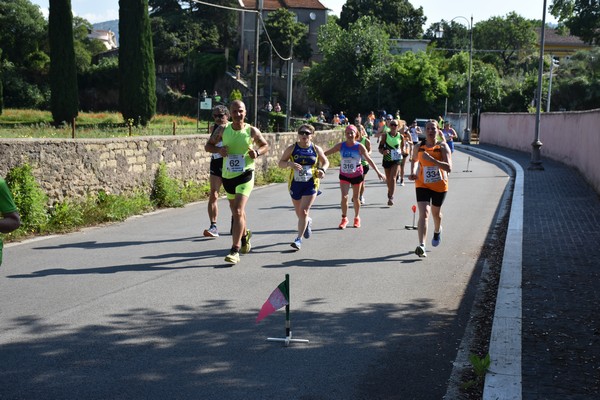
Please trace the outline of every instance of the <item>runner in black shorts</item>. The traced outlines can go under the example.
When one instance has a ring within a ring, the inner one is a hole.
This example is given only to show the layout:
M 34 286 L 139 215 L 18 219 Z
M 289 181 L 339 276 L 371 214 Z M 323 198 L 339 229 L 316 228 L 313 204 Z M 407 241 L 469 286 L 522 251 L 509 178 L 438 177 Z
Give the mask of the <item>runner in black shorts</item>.
M 223 157 L 218 153 L 213 153 L 211 157 L 209 182 L 210 184 L 210 189 L 208 205 L 208 213 L 210 221 L 210 227 L 204 231 L 203 236 L 217 238 L 219 235 L 217 227 L 218 209 L 218 205 L 217 203 L 220 189 L 222 185 L 222 175 Z M 226 126 L 229 118 L 229 110 L 224 105 L 217 105 L 212 110 L 212 114 L 215 122 L 210 133 L 212 135 L 216 128 L 220 126 Z M 216 147 L 221 147 L 223 142 L 219 142 Z
M 426 138 L 414 147 L 411 163 L 411 169 L 409 179 L 415 181 L 417 205 L 419 210 L 418 233 L 418 239 L 419 243 L 415 250 L 415 254 L 420 257 L 427 257 L 425 243 L 427 235 L 429 214 L 433 215 L 434 231 L 431 246 L 436 247 L 442 243 L 442 214 L 441 209 L 448 191 L 448 176 L 452 168 L 452 161 L 450 149 L 444 141 L 437 141 L 437 135 L 440 131 L 436 120 L 430 120 L 426 126 Z
M 246 105 L 240 100 L 234 100 L 231 104 L 229 110 L 232 122 L 224 126 L 219 126 L 213 133 L 209 139 L 206 146 L 207 151 L 220 154 L 224 159 L 223 163 L 222 178 L 223 184 L 230 207 L 233 219 L 232 228 L 232 246 L 229 253 L 225 258 L 225 262 L 235 264 L 240 261 L 240 253 L 245 254 L 249 253 L 252 247 L 250 241 L 252 233 L 246 226 L 246 216 L 245 207 L 254 186 L 254 171 L 256 158 L 267 153 L 269 149 L 269 144 L 262 135 L 259 129 L 248 124 L 244 120 L 246 116 Z M 222 147 L 217 146 L 222 140 Z
M 295 250 L 300 250 L 303 236 L 306 240 L 312 236 L 312 219 L 309 215 L 311 207 L 317 196 L 320 181 L 325 176 L 329 163 L 321 147 L 312 142 L 312 138 L 315 133 L 314 127 L 309 124 L 304 124 L 299 127 L 296 142 L 286 148 L 278 164 L 279 168 L 289 168 L 288 188 L 298 221 L 297 226 L 297 235 L 291 245 Z

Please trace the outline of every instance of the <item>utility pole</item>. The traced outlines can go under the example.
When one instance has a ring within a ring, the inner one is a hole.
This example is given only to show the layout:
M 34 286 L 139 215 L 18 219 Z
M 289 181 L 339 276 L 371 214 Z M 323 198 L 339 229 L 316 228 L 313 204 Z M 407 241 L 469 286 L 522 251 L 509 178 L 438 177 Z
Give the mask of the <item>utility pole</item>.
M 285 131 L 290 131 L 292 106 L 292 101 L 293 79 L 293 41 L 290 45 L 290 58 L 288 62 L 288 75 L 287 86 L 288 84 L 287 91 L 287 101 L 285 127 Z
M 260 19 L 262 16 L 263 0 L 258 0 L 257 5 L 257 9 L 255 29 L 255 59 L 254 63 L 253 102 L 253 125 L 258 127 L 258 76 L 259 54 L 260 27 Z

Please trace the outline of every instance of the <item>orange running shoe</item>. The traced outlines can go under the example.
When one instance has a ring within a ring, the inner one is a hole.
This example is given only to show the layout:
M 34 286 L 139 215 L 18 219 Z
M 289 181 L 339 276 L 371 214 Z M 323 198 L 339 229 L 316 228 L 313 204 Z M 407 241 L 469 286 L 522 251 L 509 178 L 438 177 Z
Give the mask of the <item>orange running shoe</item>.
M 361 224 L 360 217 L 356 217 L 354 218 L 354 222 L 353 224 L 354 228 L 360 228 Z
M 339 225 L 339 229 L 345 229 L 349 221 L 347 217 L 342 217 L 341 223 Z

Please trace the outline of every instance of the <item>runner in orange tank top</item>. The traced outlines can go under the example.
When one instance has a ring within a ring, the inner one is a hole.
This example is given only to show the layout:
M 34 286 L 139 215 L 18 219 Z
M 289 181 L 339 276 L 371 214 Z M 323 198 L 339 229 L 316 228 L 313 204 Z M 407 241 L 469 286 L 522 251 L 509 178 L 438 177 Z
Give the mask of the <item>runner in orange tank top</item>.
M 427 234 L 428 217 L 431 211 L 434 222 L 434 232 L 432 242 L 433 248 L 441 244 L 442 225 L 441 227 L 442 217 L 441 208 L 448 190 L 448 174 L 452 168 L 451 152 L 446 142 L 436 142 L 436 136 L 439 132 L 438 122 L 431 119 L 426 126 L 426 138 L 414 146 L 409 179 L 415 181 L 417 203 L 419 211 L 418 232 L 419 244 L 414 252 L 420 257 L 426 257 L 425 241 Z

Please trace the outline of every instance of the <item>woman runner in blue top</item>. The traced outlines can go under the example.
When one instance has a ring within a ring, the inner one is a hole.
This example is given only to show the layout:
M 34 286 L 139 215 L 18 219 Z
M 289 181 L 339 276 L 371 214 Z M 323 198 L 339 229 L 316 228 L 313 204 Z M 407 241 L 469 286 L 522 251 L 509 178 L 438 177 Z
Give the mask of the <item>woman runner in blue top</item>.
M 329 162 L 322 149 L 311 141 L 315 131 L 313 125 L 305 124 L 298 128 L 297 142 L 286 148 L 278 164 L 279 168 L 291 168 L 288 182 L 288 186 L 296 214 L 298 218 L 298 233 L 296 238 L 290 245 L 297 250 L 300 250 L 302 243 L 302 237 L 309 239 L 312 232 L 312 220 L 309 216 L 310 209 L 317 195 L 320 181 L 325 175 Z

